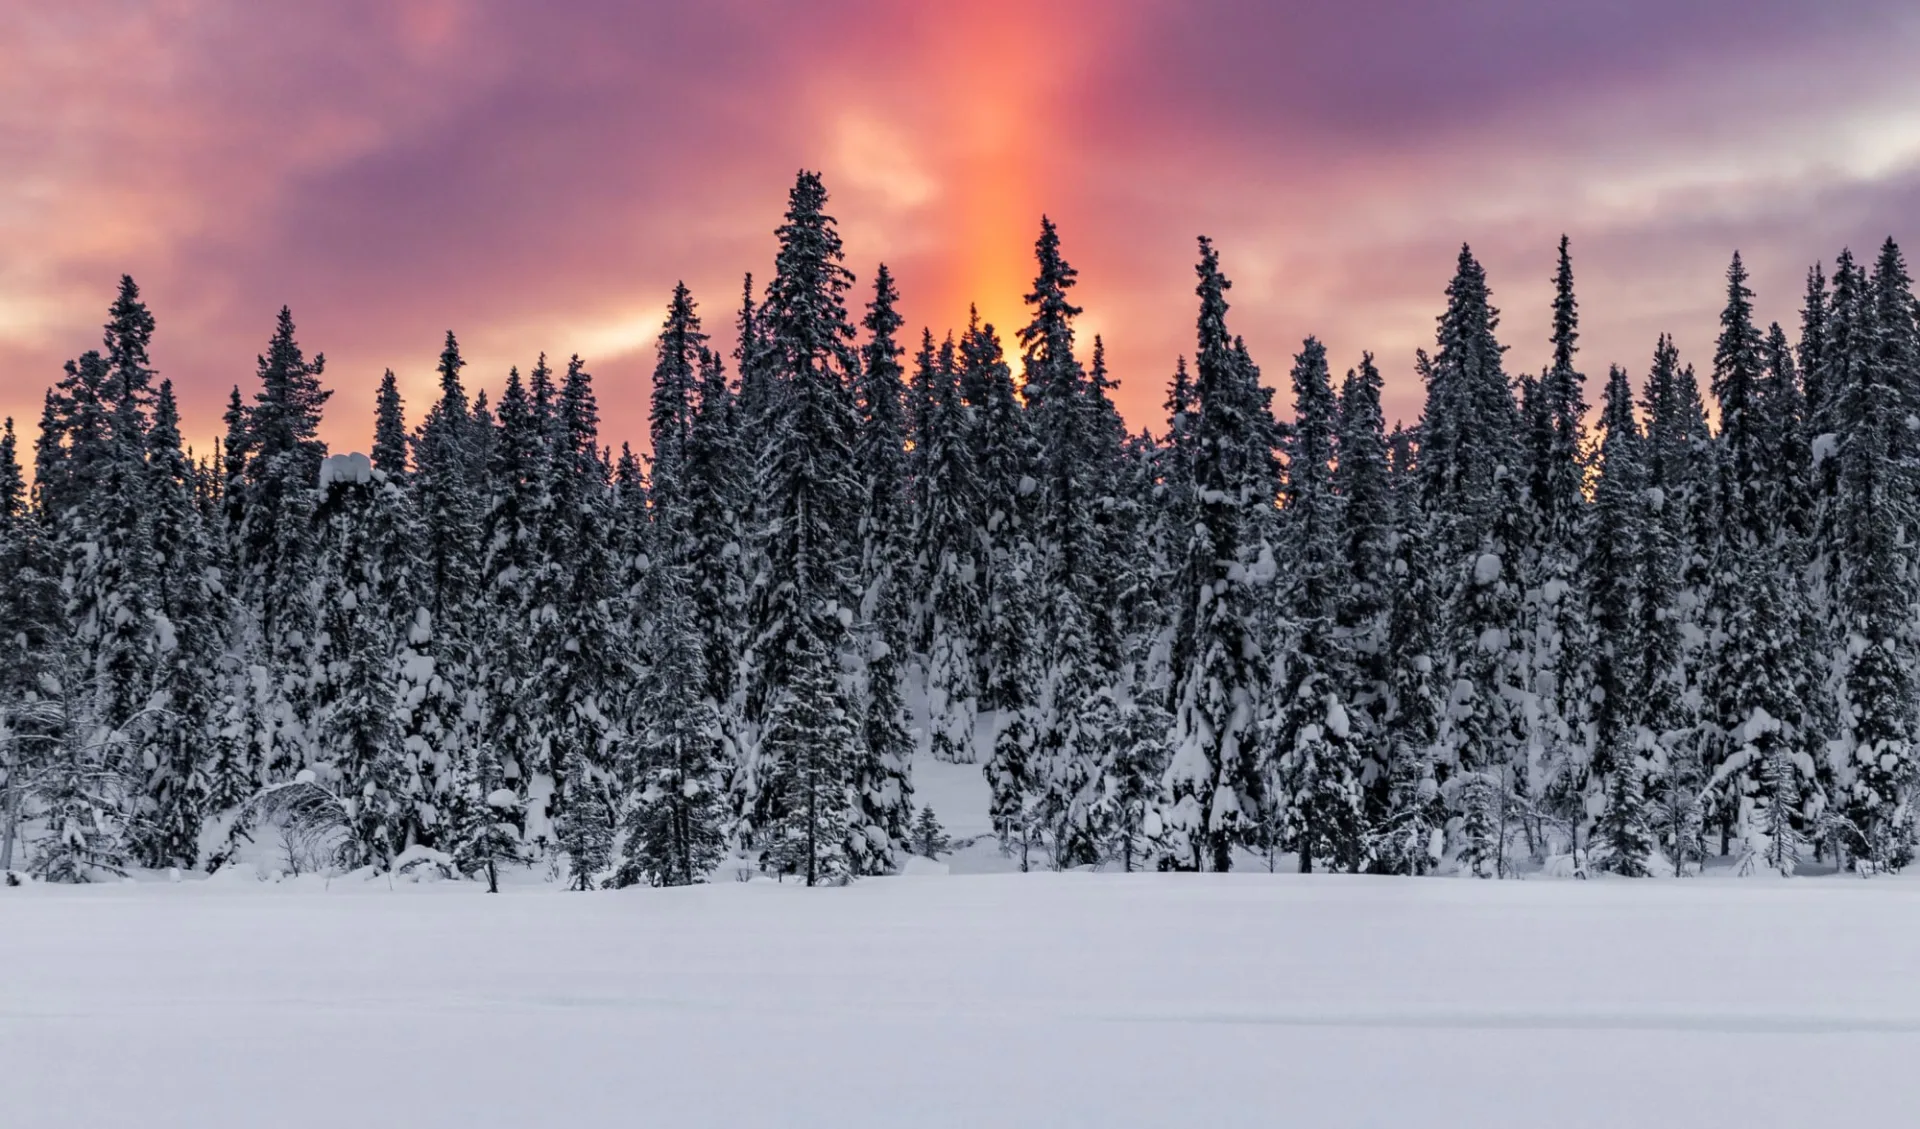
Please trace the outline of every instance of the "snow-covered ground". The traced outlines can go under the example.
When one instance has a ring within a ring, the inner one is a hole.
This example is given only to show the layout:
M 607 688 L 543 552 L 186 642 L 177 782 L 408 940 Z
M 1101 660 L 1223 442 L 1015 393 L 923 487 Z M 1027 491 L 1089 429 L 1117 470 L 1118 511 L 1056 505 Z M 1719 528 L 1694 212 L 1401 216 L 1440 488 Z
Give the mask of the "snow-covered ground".
M 606 1126 L 995 1126 L 1743 1126 L 1899 1125 L 1920 1116 L 1920 882 L 1901 880 L 1490 882 L 1278 875 L 1033 874 L 887 878 L 816 891 L 768 882 L 574 895 L 527 878 L 495 898 L 466 883 L 215 880 L 75 888 L 0 889 L 0 1125 L 77 1127 Z

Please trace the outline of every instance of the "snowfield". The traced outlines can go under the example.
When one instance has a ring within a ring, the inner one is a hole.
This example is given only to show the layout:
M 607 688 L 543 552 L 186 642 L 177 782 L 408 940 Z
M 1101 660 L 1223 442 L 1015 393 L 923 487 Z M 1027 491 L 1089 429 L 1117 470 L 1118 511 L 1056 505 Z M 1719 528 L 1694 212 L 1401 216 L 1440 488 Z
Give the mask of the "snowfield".
M 818 891 L 767 882 L 577 895 L 531 881 L 489 898 L 476 884 L 236 879 L 0 891 L 0 1125 L 72 1127 L 608 1126 L 1156 1126 L 1790 1126 L 1909 1125 L 1920 1112 L 1920 883 L 1904 880 L 1491 882 L 1279 875 L 1014 874 L 880 879 Z

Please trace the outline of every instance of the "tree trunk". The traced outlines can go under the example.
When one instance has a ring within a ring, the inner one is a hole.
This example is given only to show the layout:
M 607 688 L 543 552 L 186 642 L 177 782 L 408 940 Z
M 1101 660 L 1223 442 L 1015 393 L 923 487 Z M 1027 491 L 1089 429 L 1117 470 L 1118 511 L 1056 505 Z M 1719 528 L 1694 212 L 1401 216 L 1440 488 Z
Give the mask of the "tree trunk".
M 8 769 L 4 801 L 0 806 L 0 875 L 8 875 L 12 870 L 14 843 L 17 835 L 20 789 L 17 783 L 18 765 L 11 765 Z
M 816 884 L 817 834 L 818 817 L 817 802 L 817 787 L 810 787 L 808 795 L 807 857 L 806 886 L 812 887 Z

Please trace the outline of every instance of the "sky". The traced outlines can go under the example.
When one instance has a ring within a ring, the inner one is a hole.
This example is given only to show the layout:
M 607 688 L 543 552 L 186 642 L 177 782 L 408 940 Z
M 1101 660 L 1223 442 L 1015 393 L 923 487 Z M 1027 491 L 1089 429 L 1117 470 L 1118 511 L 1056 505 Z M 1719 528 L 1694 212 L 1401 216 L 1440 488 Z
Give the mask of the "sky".
M 1571 237 L 1590 401 L 1613 362 L 1643 377 L 1658 333 L 1673 332 L 1685 358 L 1708 369 L 1730 253 L 1743 252 L 1765 317 L 1793 327 L 1809 264 L 1892 237 L 1920 248 L 1920 6 L 1889 0 L 1600 0 L 1576 6 L 1524 0 L 1203 0 L 689 2 L 446 0 L 27 0 L 0 6 L 0 410 L 29 432 L 62 361 L 96 345 L 118 275 L 132 273 L 159 321 L 153 360 L 180 391 L 189 435 L 205 449 L 231 386 L 248 391 L 279 306 L 291 306 L 305 348 L 325 353 L 332 398 L 323 435 L 337 450 L 366 447 L 379 375 L 395 369 L 415 420 L 430 400 L 444 332 L 459 334 L 471 383 L 497 390 L 509 366 L 579 352 L 597 379 L 605 439 L 643 441 L 652 347 L 673 283 L 684 279 L 724 343 L 749 270 L 764 284 L 787 192 L 799 168 L 823 173 L 863 303 L 878 262 L 897 275 L 910 332 L 964 327 L 970 301 L 1007 336 L 1021 323 L 1040 215 L 1052 216 L 1079 277 L 1082 345 L 1103 334 L 1130 424 L 1157 429 L 1174 357 L 1193 348 L 1195 236 L 1213 237 L 1232 285 L 1230 321 L 1279 393 L 1303 336 L 1320 336 L 1340 373 L 1371 349 L 1385 374 L 1388 418 L 1415 420 L 1421 407 L 1412 351 L 1429 343 L 1461 242 L 1487 265 L 1511 373 L 1544 365 L 1556 239 Z

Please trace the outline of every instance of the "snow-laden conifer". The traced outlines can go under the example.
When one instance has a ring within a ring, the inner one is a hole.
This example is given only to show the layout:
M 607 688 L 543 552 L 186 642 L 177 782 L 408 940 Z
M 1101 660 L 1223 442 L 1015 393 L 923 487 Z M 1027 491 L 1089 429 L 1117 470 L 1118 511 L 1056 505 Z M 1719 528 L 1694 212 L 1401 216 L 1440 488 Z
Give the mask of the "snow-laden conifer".
M 1225 323 L 1227 282 L 1211 242 L 1202 238 L 1198 266 L 1200 306 L 1194 396 L 1192 515 L 1174 586 L 1174 598 L 1181 603 L 1180 631 L 1174 642 L 1174 751 L 1164 779 L 1160 810 L 1149 824 L 1174 869 L 1223 871 L 1231 868 L 1233 848 L 1259 823 L 1264 795 L 1254 710 L 1263 691 L 1262 662 L 1253 624 L 1257 591 L 1271 569 L 1270 550 L 1259 540 L 1271 496 L 1262 493 L 1272 430 L 1252 373 L 1232 344 Z

